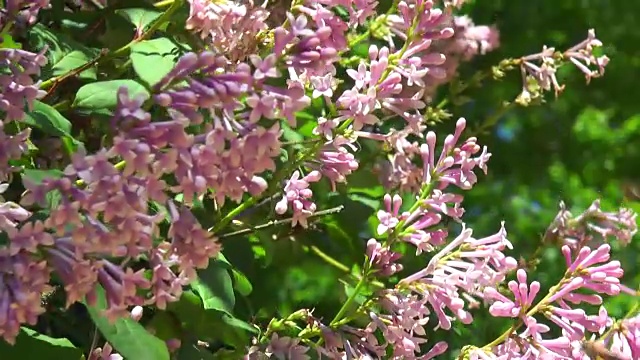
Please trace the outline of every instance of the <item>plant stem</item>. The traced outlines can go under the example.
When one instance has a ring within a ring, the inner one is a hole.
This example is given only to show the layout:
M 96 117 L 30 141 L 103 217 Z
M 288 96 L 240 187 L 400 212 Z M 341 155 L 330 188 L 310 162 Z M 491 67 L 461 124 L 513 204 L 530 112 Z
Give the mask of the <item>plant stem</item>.
M 364 274 L 359 280 L 351 295 L 347 299 L 331 322 L 330 321 L 330 326 L 333 326 L 341 320 L 350 308 L 362 289 L 362 288 L 366 283 L 368 279 L 368 265 L 369 264 L 365 263 L 363 274 Z
M 154 7 L 159 8 L 165 7 L 173 4 L 176 0 L 162 0 L 164 1 L 160 1 L 153 4 Z
M 293 221 L 293 218 L 286 218 L 288 219 L 278 220 L 272 221 L 249 228 L 236 231 L 229 233 L 223 234 L 217 237 L 220 239 L 232 237 L 254 232 L 258 230 L 274 226 L 290 223 Z M 308 218 L 318 217 L 342 211 L 345 207 L 341 205 L 340 206 L 316 212 L 310 215 Z M 215 232 L 213 228 L 208 230 Z

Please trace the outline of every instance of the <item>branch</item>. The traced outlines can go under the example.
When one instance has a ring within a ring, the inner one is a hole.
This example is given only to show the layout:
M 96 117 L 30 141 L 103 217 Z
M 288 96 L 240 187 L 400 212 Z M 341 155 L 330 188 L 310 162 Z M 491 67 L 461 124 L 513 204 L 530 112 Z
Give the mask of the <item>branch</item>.
M 280 225 L 290 223 L 293 221 L 293 217 L 281 220 L 273 220 L 263 224 L 258 225 L 253 227 L 232 232 L 221 235 L 217 238 L 222 239 L 254 232 L 268 227 Z M 318 211 L 308 217 L 308 219 L 327 215 L 340 212 L 345 208 L 341 204 L 340 206 L 324 210 Z

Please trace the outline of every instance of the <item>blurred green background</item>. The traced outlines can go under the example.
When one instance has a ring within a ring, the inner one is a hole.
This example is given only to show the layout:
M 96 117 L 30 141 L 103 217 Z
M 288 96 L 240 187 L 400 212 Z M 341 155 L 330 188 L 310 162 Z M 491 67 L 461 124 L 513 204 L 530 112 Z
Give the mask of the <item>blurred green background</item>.
M 477 24 L 498 25 L 502 44 L 498 50 L 464 65 L 462 69 L 463 79 L 480 71 L 487 72 L 505 58 L 518 57 L 539 52 L 543 45 L 566 49 L 586 38 L 588 29 L 595 28 L 597 37 L 604 43 L 603 51 L 612 59 L 604 76 L 586 85 L 583 75 L 571 65 L 563 67 L 558 76 L 567 88 L 557 100 L 552 93 L 546 95 L 546 104 L 526 108 L 518 107 L 501 116 L 495 126 L 479 137 L 480 145 L 487 145 L 493 155 L 489 163 L 489 176 L 479 175 L 479 182 L 472 191 L 465 193 L 466 222 L 478 238 L 495 233 L 503 219 L 516 250 L 509 255 L 529 259 L 539 246 L 542 233 L 557 214 L 559 201 L 563 200 L 576 216 L 588 207 L 594 199 L 601 198 L 604 210 L 615 211 L 620 205 L 640 209 L 639 204 L 623 198 L 622 183 L 628 181 L 640 183 L 640 170 L 637 166 L 640 154 L 640 109 L 637 92 L 640 60 L 640 29 L 637 25 L 640 2 L 597 0 L 529 1 L 498 0 L 469 2 L 463 9 Z M 300 307 L 314 307 L 318 317 L 330 317 L 344 303 L 344 285 L 337 280 L 346 273 L 337 266 L 331 266 L 322 253 L 343 264 L 359 264 L 383 193 L 371 173 L 371 165 L 364 150 L 360 169 L 350 179 L 351 190 L 339 189 L 339 194 L 329 194 L 329 188 L 315 189 L 319 209 L 345 204 L 346 210 L 316 225 L 316 230 L 300 235 L 286 228 L 274 228 L 242 241 L 225 241 L 226 254 L 253 280 L 254 292 L 245 303 L 247 315 L 260 318 L 286 314 Z M 462 105 L 448 108 L 454 120 L 463 115 L 473 128 L 498 112 L 503 100 L 513 100 L 519 93 L 521 86 L 519 71 L 515 69 L 500 81 L 490 80 L 463 93 L 473 100 Z M 456 325 L 452 332 L 436 331 L 431 340 L 446 339 L 449 343 L 449 356 L 454 357 L 460 348 L 468 344 L 483 345 L 496 338 L 510 323 L 491 318 L 484 308 L 474 311 L 475 320 L 471 326 Z M 565 268 L 559 249 L 549 248 L 542 253 L 537 270 L 530 274 L 547 289 L 563 276 Z M 625 266 L 625 284 L 637 288 L 640 283 L 638 272 L 638 241 L 623 250 L 613 245 L 617 257 Z M 623 317 L 636 301 L 627 295 L 606 301 L 611 316 Z M 430 256 L 415 257 L 408 250 L 405 274 L 425 266 Z M 454 126 L 452 120 L 434 128 L 442 137 Z M 266 305 L 278 311 L 257 312 L 255 306 Z M 452 234 L 459 232 L 459 226 L 452 226 Z M 246 261 L 253 253 L 258 261 Z

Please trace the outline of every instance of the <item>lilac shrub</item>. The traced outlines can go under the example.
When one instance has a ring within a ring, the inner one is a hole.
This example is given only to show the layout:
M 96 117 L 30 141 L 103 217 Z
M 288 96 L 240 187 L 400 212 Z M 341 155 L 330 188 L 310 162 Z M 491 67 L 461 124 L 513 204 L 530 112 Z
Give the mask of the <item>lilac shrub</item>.
M 12 345 L 49 310 L 43 294 L 61 297 L 67 309 L 83 303 L 104 339 L 93 338 L 88 359 L 135 359 L 143 353 L 113 329 L 129 328 L 134 338 L 163 360 L 192 349 L 247 359 L 432 359 L 457 351 L 460 359 L 640 359 L 638 314 L 615 320 L 602 305 L 605 297 L 637 292 L 620 281 L 624 273 L 620 262 L 611 258 L 611 244 L 628 245 L 637 231 L 636 214 L 626 208 L 607 213 L 597 200 L 583 213 L 574 217 L 564 204 L 544 235 L 546 243 L 559 249 L 567 266 L 563 277 L 547 291 L 518 260 L 505 223 L 496 218 L 496 234 L 476 234 L 464 221 L 464 196 L 487 172 L 492 153 L 468 132 L 467 119 L 459 118 L 451 135 L 436 134 L 434 107 L 439 88 L 457 79 L 460 65 L 501 46 L 497 27 L 476 24 L 459 10 L 465 1 L 396 0 L 385 14 L 376 0 L 294 0 L 289 7 L 243 1 L 172 0 L 134 9 L 120 8 L 135 27 L 135 37 L 121 47 L 82 55 L 83 61 L 69 65 L 52 52 L 61 51 L 56 44 L 16 46 L 24 31 L 39 31 L 39 13 L 55 16 L 49 5 L 61 6 L 66 14 L 100 12 L 112 2 L 5 1 L 0 14 L 0 192 L 0 337 Z M 332 193 L 349 186 L 350 175 L 366 166 L 373 168 L 386 191 L 376 216 L 375 235 L 365 243 L 355 286 L 332 319 L 315 317 L 311 309 L 301 309 L 267 324 L 249 324 L 232 316 L 233 307 L 212 304 L 217 282 L 207 283 L 203 271 L 233 268 L 223 255 L 222 241 L 245 215 L 268 203 L 273 222 L 305 230 L 323 213 L 316 185 L 325 184 Z M 528 106 L 552 89 L 558 96 L 563 89 L 555 74 L 560 67 L 573 64 L 590 79 L 603 75 L 608 58 L 593 52 L 602 45 L 591 29 L 586 40 L 563 52 L 545 46 L 540 53 L 502 61 L 495 69 L 497 74 L 519 67 L 524 87 L 514 102 Z M 252 334 L 253 339 L 216 352 L 203 341 L 157 333 L 143 318 L 143 307 L 159 313 L 191 299 L 226 322 L 222 332 L 240 327 Z M 511 326 L 491 343 L 452 349 L 447 341 L 433 341 L 433 334 L 470 324 L 481 310 Z M 88 132 L 99 132 L 95 143 L 71 129 L 78 125 L 62 116 L 70 109 L 109 119 Z M 175 31 L 190 40 L 172 48 L 176 58 L 145 53 L 142 46 L 180 43 Z M 409 275 L 404 272 L 402 247 L 423 259 L 423 268 Z M 386 156 L 373 164 L 358 157 L 363 143 L 385 150 Z M 68 78 L 92 80 L 69 93 Z M 303 140 L 290 141 L 285 134 L 306 128 Z M 366 54 L 354 55 L 351 49 L 371 39 Z M 459 233 L 450 233 L 449 219 L 462 225 Z M 303 120 L 300 114 L 308 110 L 312 120 Z M 152 21 L 136 15 L 146 10 Z

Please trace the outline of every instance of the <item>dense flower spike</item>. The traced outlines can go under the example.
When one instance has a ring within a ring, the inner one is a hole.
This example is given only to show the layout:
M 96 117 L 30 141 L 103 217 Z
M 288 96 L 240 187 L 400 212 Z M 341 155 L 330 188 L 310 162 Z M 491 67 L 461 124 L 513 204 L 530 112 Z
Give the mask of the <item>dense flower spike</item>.
M 257 37 L 260 32 L 267 29 L 266 20 L 269 15 L 265 8 L 266 3 L 262 6 L 255 6 L 252 1 L 244 4 L 229 1 L 189 0 L 190 13 L 186 23 L 186 28 L 198 32 L 202 38 L 206 38 L 210 43 L 211 47 L 219 53 L 224 54 L 234 61 L 243 60 L 257 50 Z
M 42 96 L 46 93 L 39 89 L 39 83 L 34 81 L 32 76 L 39 76 L 41 67 L 47 64 L 47 58 L 43 55 L 46 49 L 41 52 L 36 54 L 26 51 L 18 49 L 0 49 L 0 67 L 10 70 L 8 74 L 0 74 L 0 110 L 4 115 L 2 121 L 5 124 L 11 121 L 18 121 L 22 120 L 25 114 L 22 104 L 26 103 L 29 110 L 33 109 L 34 100 Z
M 617 213 L 606 212 L 602 211 L 599 200 L 596 200 L 581 214 L 575 217 L 567 210 L 564 203 L 560 202 L 560 211 L 545 233 L 545 239 L 548 241 L 556 241 L 558 240 L 567 245 L 573 250 L 578 250 L 585 246 L 598 246 L 605 242 L 615 239 L 623 245 L 628 245 L 632 238 L 637 232 L 636 213 L 626 208 L 620 208 Z
M 479 358 L 501 358 L 505 356 L 518 357 L 534 356 L 538 357 L 582 359 L 580 353 L 586 350 L 581 347 L 576 351 L 575 344 L 585 339 L 587 332 L 600 334 L 612 323 L 605 309 L 601 307 L 598 315 L 589 315 L 582 309 L 574 308 L 569 304 L 578 305 L 584 303 L 598 305 L 602 303 L 601 295 L 617 295 L 620 291 L 620 281 L 623 271 L 618 261 L 610 261 L 610 245 L 604 244 L 594 250 L 587 247 L 581 247 L 576 257 L 572 258 L 570 246 L 565 245 L 562 249 L 568 268 L 562 280 L 543 298 L 536 303 L 536 298 L 541 288 L 540 282 L 534 281 L 528 284 L 526 271 L 522 269 L 517 270 L 517 281 L 510 281 L 508 286 L 513 295 L 513 300 L 491 287 L 484 288 L 484 299 L 492 303 L 490 311 L 493 316 L 519 318 L 525 329 L 516 334 L 516 328 L 509 329 L 509 337 L 492 349 L 496 357 L 492 357 L 482 350 L 473 350 Z M 542 334 L 551 331 L 549 325 L 539 324 L 534 315 L 541 314 L 562 331 L 563 336 L 555 339 L 543 338 Z M 589 290 L 591 293 L 577 292 L 582 289 Z
M 425 98 L 429 103 L 439 86 L 450 81 L 456 76 L 458 68 L 462 62 L 467 62 L 479 55 L 483 55 L 494 50 L 499 47 L 499 31 L 495 26 L 475 25 L 472 20 L 467 16 L 453 16 L 448 21 L 454 30 L 454 37 L 434 43 L 434 47 L 442 52 L 446 59 L 441 68 L 444 74 L 427 74 L 426 83 L 428 87 L 424 89 Z
M 36 99 L 40 98 L 46 93 L 39 89 L 40 81 L 34 81 L 33 77 L 40 75 L 41 67 L 47 64 L 47 58 L 43 55 L 46 49 L 37 54 L 18 49 L 2 49 L 0 43 L 0 68 L 8 70 L 0 73 L 0 181 L 6 180 L 9 174 L 18 169 L 8 162 L 19 159 L 27 150 L 27 141 L 31 130 L 27 128 L 17 133 L 7 133 L 5 130 L 12 121 L 22 121 L 25 116 L 25 103 L 28 110 L 32 110 Z M 16 14 L 23 4 L 19 2 L 9 1 L 7 11 L 15 10 Z M 38 12 L 34 3 L 32 16 Z M 0 19 L 4 16 L 0 12 Z
M 529 103 L 533 100 L 541 96 L 541 91 L 548 91 L 553 89 L 557 97 L 564 89 L 564 85 L 559 84 L 556 75 L 558 68 L 561 64 L 561 60 L 567 59 L 576 66 L 579 70 L 585 74 L 587 84 L 593 78 L 602 76 L 610 59 L 605 55 L 596 57 L 593 52 L 595 48 L 602 46 L 602 42 L 596 38 L 595 32 L 592 28 L 588 33 L 587 39 L 561 53 L 556 52 L 555 48 L 545 46 L 540 53 L 522 57 L 519 62 L 522 77 L 523 87 L 522 91 L 517 100 L 525 105 Z M 596 70 L 591 69 L 595 66 Z
M 301 178 L 299 171 L 295 171 L 283 189 L 284 194 L 281 200 L 276 204 L 275 209 L 276 213 L 283 215 L 290 206 L 293 213 L 292 226 L 299 224 L 304 227 L 308 227 L 307 219 L 316 211 L 316 205 L 310 200 L 313 194 L 308 185 L 321 179 L 321 174 L 317 171 L 313 171 Z
M 0 29 L 4 29 L 8 23 L 15 22 L 21 25 L 31 25 L 35 23 L 37 19 L 37 16 L 40 10 L 50 7 L 50 0 L 7 0 L 3 2 L 4 8 L 0 9 L 3 10 L 0 14 Z

